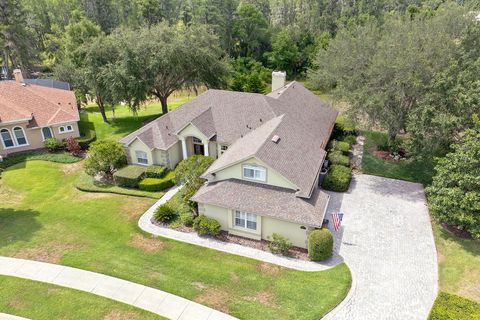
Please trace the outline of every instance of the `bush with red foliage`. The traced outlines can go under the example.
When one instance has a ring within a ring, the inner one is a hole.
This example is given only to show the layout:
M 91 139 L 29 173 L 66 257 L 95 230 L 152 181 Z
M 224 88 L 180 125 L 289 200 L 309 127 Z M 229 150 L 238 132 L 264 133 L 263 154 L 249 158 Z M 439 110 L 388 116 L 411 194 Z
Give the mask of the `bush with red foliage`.
M 80 156 L 82 152 L 82 150 L 78 142 L 75 138 L 71 137 L 70 137 L 65 140 L 65 146 L 68 151 L 73 155 L 76 156 Z

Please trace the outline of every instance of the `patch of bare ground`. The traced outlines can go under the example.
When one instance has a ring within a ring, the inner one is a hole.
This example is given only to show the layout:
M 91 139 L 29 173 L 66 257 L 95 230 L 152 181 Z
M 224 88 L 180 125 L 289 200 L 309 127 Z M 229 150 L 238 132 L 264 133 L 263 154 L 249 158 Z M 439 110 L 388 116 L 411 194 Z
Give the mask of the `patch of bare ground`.
M 233 283 L 238 283 L 240 282 L 240 278 L 237 274 L 233 273 L 230 273 L 230 278 Z
M 282 272 L 282 268 L 278 266 L 271 264 L 263 262 L 258 265 L 257 270 L 261 273 L 270 276 L 277 276 Z
M 20 309 L 24 307 L 25 305 L 25 301 L 18 297 L 14 297 L 7 302 L 8 306 L 15 309 Z
M 201 304 L 207 305 L 212 308 L 229 314 L 229 310 L 228 306 L 230 302 L 229 294 L 227 291 L 216 288 L 208 288 L 203 290 L 202 290 L 200 294 L 195 297 L 193 300 Z
M 74 163 L 70 164 L 66 164 L 62 165 L 61 169 L 63 173 L 67 175 L 83 170 L 83 161 L 81 161 Z
M 61 260 L 66 252 L 73 249 L 77 249 L 81 246 L 78 245 L 58 242 L 50 242 L 39 247 L 22 249 L 22 250 L 14 255 L 14 257 L 19 258 L 39 261 L 58 264 Z
M 103 319 L 106 320 L 133 320 L 138 319 L 138 314 L 137 314 L 133 312 L 128 312 L 116 310 L 113 310 L 106 314 Z
M 459 291 L 455 294 L 457 294 L 480 303 L 480 270 L 477 268 L 465 271 L 465 273 L 469 274 L 468 279 L 465 279 L 459 283 Z
M 275 297 L 274 296 L 270 290 L 265 290 L 257 293 L 255 296 L 251 297 L 245 297 L 244 299 L 248 301 L 251 301 L 258 302 L 270 308 L 278 308 L 278 306 L 275 301 Z
M 120 212 L 126 216 L 130 220 L 134 220 L 134 221 L 138 220 L 145 211 L 152 206 L 155 201 L 154 199 L 140 198 L 128 197 L 122 196 L 124 200 L 120 209 Z
M 141 234 L 135 234 L 131 239 L 129 243 L 132 246 L 148 253 L 154 253 L 160 251 L 165 247 L 165 243 L 160 240 L 156 238 L 151 237 L 149 238 Z
M 8 187 L 3 183 L 2 183 L 0 179 L 0 203 L 4 206 L 13 205 L 21 203 L 24 197 L 21 193 L 15 191 L 9 187 Z

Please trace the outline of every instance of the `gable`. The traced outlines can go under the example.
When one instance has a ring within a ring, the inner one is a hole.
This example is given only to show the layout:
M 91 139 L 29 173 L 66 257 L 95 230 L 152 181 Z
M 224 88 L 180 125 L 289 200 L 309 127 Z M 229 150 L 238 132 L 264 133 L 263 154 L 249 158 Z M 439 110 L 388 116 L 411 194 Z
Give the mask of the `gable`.
M 255 157 L 252 157 L 230 165 L 220 170 L 215 172 L 215 177 L 210 181 L 218 181 L 222 180 L 233 179 L 246 180 L 251 181 L 243 177 L 243 165 L 254 165 L 262 167 L 266 169 L 266 182 L 257 182 L 260 183 L 264 183 L 269 185 L 281 187 L 294 190 L 298 189 L 296 185 L 291 182 L 277 171 L 262 161 Z
M 195 126 L 191 123 L 189 123 L 182 129 L 178 132 L 177 133 L 178 136 L 186 138 L 187 137 L 195 137 L 203 141 L 208 141 L 210 137 L 208 137 L 204 134 Z

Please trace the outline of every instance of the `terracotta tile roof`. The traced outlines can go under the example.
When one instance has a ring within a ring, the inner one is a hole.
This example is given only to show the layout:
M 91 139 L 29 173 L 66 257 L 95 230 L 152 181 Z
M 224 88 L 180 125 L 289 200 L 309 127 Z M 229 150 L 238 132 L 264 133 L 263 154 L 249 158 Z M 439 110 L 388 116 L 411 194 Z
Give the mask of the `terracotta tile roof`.
M 19 120 L 30 119 L 29 127 L 41 127 L 59 123 L 79 121 L 79 115 L 76 103 L 76 99 L 73 92 L 59 89 L 51 88 L 35 85 L 23 85 L 15 81 L 0 81 L 0 124 Z
M 217 182 L 210 183 L 203 185 L 200 189 L 191 199 L 192 201 L 219 206 L 236 210 L 244 211 L 270 217 L 315 227 L 320 227 L 323 221 L 325 212 L 329 199 L 329 195 L 318 189 L 314 191 L 309 199 L 300 198 L 296 196 L 293 190 L 262 184 L 234 179 L 230 179 Z

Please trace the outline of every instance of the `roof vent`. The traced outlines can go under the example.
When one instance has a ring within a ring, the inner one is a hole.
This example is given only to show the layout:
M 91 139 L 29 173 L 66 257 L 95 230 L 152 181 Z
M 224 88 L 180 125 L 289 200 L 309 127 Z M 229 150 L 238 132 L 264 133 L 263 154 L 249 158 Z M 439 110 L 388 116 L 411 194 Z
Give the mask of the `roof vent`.
M 280 137 L 278 135 L 274 135 L 271 140 L 275 143 L 278 144 L 279 140 L 280 142 Z

